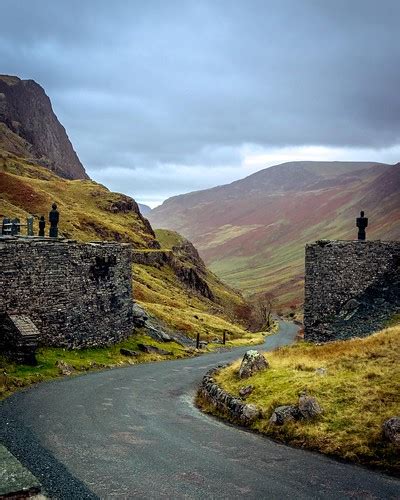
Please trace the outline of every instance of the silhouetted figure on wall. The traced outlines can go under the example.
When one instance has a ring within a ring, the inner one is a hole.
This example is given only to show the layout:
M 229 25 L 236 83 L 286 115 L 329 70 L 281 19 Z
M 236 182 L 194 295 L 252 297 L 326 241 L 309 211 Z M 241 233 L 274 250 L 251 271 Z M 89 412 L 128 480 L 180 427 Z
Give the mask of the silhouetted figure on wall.
M 360 217 L 356 218 L 356 225 L 358 228 L 358 240 L 366 240 L 366 232 L 365 230 L 368 225 L 368 218 L 364 217 L 364 211 L 360 211 Z
M 58 237 L 58 227 L 57 227 L 59 220 L 59 212 L 57 211 L 57 207 L 56 203 L 53 203 L 52 208 L 52 209 L 49 214 L 49 219 L 50 225 L 49 236 L 54 238 Z
M 46 222 L 44 216 L 41 216 L 39 222 L 39 231 L 38 235 L 41 237 L 45 237 L 45 230 Z

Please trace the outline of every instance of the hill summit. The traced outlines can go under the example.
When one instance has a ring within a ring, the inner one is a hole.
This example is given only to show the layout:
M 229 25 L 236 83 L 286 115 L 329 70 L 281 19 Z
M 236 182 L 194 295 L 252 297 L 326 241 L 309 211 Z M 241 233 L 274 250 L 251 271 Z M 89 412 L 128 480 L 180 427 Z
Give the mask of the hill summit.
M 1 148 L 16 155 L 31 159 L 60 176 L 67 179 L 89 179 L 85 170 L 72 146 L 64 127 L 60 123 L 52 108 L 51 101 L 41 86 L 33 80 L 22 80 L 15 76 L 0 75 L 0 144 Z
M 202 257 L 212 270 L 229 284 L 249 294 L 268 291 L 276 297 L 283 306 L 299 305 L 302 300 L 304 273 L 304 244 L 323 239 L 357 239 L 355 220 L 361 210 L 365 210 L 370 222 L 367 232 L 367 239 L 396 240 L 400 238 L 400 164 L 392 165 L 369 162 L 322 162 L 302 161 L 286 163 L 270 167 L 230 184 L 174 197 L 167 200 L 148 214 L 153 227 L 173 229 L 192 241 Z

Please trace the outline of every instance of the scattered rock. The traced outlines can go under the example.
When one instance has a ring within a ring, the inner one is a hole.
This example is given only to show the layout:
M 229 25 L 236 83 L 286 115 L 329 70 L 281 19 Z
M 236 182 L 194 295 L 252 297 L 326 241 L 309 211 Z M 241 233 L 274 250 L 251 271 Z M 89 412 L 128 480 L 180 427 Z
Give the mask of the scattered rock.
M 278 425 L 282 425 L 289 421 L 294 421 L 299 419 L 299 408 L 295 405 L 286 405 L 284 406 L 276 407 L 269 421 L 270 424 Z
M 208 343 L 209 342 L 204 341 L 200 341 L 199 344 L 199 348 L 201 349 L 207 347 Z
M 59 370 L 60 374 L 67 376 L 71 375 L 75 370 L 72 366 L 63 361 L 57 361 L 56 364 L 56 366 Z
M 243 387 L 239 390 L 239 395 L 243 398 L 247 397 L 249 395 L 253 392 L 254 387 L 252 385 L 248 385 Z
M 394 444 L 398 447 L 400 447 L 400 417 L 394 416 L 396 417 L 392 417 L 385 421 L 382 427 L 384 437 L 389 441 Z
M 132 357 L 134 357 L 138 356 L 138 353 L 135 351 L 129 349 L 123 348 L 121 348 L 120 351 L 121 354 L 125 356 Z
M 249 423 L 253 421 L 259 417 L 260 413 L 259 409 L 254 405 L 252 404 L 247 404 L 242 407 L 241 413 L 241 417 L 244 422 Z
M 245 353 L 239 371 L 239 376 L 242 380 L 242 378 L 248 378 L 257 372 L 267 369 L 269 365 L 267 361 L 263 355 L 256 350 L 250 350 Z
M 174 339 L 166 333 L 160 329 L 153 326 L 149 324 L 146 324 L 146 327 L 149 334 L 153 339 L 158 341 L 165 342 L 170 342 Z
M 139 328 L 144 327 L 148 319 L 148 316 L 144 309 L 137 304 L 138 303 L 134 303 L 132 308 L 133 318 L 134 325 Z
M 320 376 L 326 376 L 327 374 L 327 369 L 322 367 L 315 369 L 315 374 L 319 375 Z
M 313 397 L 308 395 L 306 391 L 304 391 L 299 395 L 298 409 L 300 413 L 302 419 L 310 419 L 314 418 L 322 413 L 322 409 L 317 400 Z
M 90 368 L 96 368 L 98 369 L 107 367 L 105 366 L 107 365 L 96 363 L 98 362 L 94 361 L 89 363 Z
M 146 353 L 151 354 L 167 355 L 171 355 L 174 353 L 158 348 L 159 347 L 139 343 L 138 346 L 139 350 Z
M 281 425 L 289 421 L 302 420 L 308 420 L 316 417 L 322 413 L 322 409 L 319 404 L 316 398 L 309 396 L 305 390 L 300 395 L 298 405 L 289 405 L 277 407 L 274 411 L 269 421 L 270 424 Z

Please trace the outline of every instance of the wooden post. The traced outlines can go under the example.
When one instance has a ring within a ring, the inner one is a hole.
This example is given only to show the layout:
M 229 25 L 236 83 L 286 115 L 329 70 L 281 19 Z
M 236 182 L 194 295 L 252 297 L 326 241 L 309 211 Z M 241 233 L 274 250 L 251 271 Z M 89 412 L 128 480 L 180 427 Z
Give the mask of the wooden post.
M 199 349 L 200 339 L 200 333 L 198 330 L 197 334 L 196 343 L 196 349 Z
M 26 218 L 27 234 L 29 236 L 34 236 L 33 228 L 33 224 L 34 220 L 32 216 Z
M 226 342 L 226 330 L 224 330 L 223 335 L 223 343 L 225 346 Z

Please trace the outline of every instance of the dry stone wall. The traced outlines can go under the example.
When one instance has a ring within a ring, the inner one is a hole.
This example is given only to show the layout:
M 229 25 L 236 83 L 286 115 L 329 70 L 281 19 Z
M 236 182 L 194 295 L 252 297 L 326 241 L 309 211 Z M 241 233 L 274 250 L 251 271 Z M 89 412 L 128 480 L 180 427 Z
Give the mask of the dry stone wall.
M 323 240 L 306 246 L 304 324 L 306 340 L 321 342 L 339 339 L 346 339 L 357 336 L 363 337 L 383 327 L 393 314 L 400 312 L 400 241 L 333 241 Z
M 228 417 L 231 421 L 239 423 L 243 425 L 249 425 L 260 416 L 260 412 L 256 406 L 251 404 L 247 404 L 242 400 L 233 396 L 225 391 L 219 386 L 214 378 L 218 371 L 229 365 L 219 365 L 219 366 L 208 371 L 202 380 L 202 382 L 198 390 L 198 396 L 206 401 Z
M 133 330 L 132 269 L 131 245 L 112 243 L 79 243 L 69 240 L 41 238 L 2 237 L 0 241 L 0 314 L 22 314 L 29 317 L 37 327 L 41 335 L 40 341 L 42 345 L 59 346 L 74 348 L 110 345 L 132 334 Z

